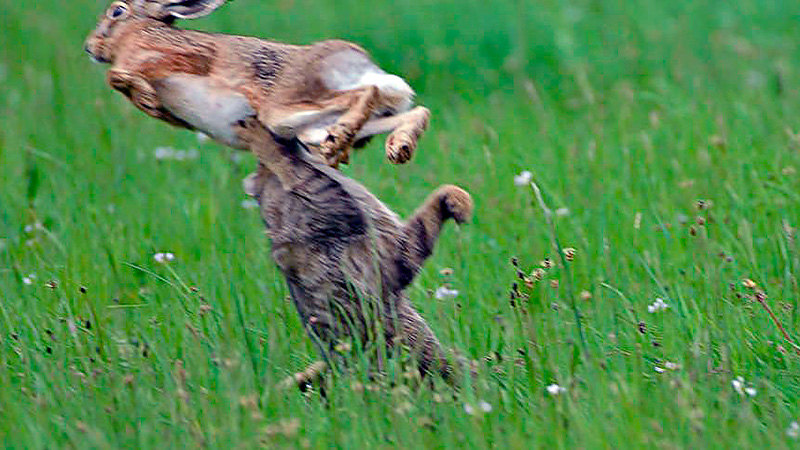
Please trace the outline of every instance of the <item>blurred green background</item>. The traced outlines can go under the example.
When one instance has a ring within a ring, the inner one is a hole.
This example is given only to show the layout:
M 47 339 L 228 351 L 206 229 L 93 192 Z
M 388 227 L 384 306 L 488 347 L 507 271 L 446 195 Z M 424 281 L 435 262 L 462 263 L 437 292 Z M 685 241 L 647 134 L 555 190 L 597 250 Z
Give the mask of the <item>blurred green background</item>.
M 365 369 L 330 380 L 327 397 L 278 390 L 276 383 L 316 358 L 274 266 L 257 212 L 243 207 L 241 179 L 253 169 L 255 160 L 144 116 L 104 83 L 104 66 L 92 64 L 82 50 L 84 39 L 107 4 L 88 0 L 23 2 L 0 0 L 0 443 L 9 448 L 228 447 L 336 447 L 665 448 L 796 447 L 800 367 L 797 353 L 766 313 L 767 305 L 792 339 L 798 336 L 798 248 L 796 232 L 800 210 L 800 84 L 800 3 L 793 1 L 494 1 L 234 1 L 205 19 L 178 23 L 183 27 L 250 35 L 299 44 L 327 38 L 347 38 L 367 48 L 382 68 L 405 77 L 434 117 L 412 163 L 396 167 L 385 161 L 382 138 L 357 153 L 344 172 L 360 181 L 402 216 L 409 214 L 438 184 L 457 183 L 473 193 L 476 217 L 468 227 L 449 226 L 409 295 L 444 343 L 479 361 L 480 380 L 455 396 L 437 380 L 435 389 L 418 388 L 392 368 L 384 379 L 368 380 Z M 529 169 L 556 217 L 553 235 L 529 187 L 515 185 L 514 176 Z M 559 263 L 537 281 L 530 275 L 547 256 Z M 183 160 L 156 158 L 157 148 L 185 150 Z M 437 299 L 432 293 L 443 284 L 460 291 L 455 299 Z M 573 261 L 561 261 L 554 240 L 577 251 Z M 156 252 L 173 252 L 176 260 L 164 265 L 153 260 Z M 670 307 L 653 314 L 647 310 L 659 298 Z M 519 279 L 512 256 L 531 283 Z

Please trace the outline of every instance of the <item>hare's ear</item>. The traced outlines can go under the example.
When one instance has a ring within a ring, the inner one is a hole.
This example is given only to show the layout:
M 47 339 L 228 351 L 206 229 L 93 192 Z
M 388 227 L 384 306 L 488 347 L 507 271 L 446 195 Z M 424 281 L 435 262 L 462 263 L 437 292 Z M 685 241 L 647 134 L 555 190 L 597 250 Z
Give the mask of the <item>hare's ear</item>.
M 160 3 L 160 14 L 164 17 L 171 17 L 181 19 L 193 19 L 205 16 L 222 6 L 228 0 L 161 0 L 156 3 Z

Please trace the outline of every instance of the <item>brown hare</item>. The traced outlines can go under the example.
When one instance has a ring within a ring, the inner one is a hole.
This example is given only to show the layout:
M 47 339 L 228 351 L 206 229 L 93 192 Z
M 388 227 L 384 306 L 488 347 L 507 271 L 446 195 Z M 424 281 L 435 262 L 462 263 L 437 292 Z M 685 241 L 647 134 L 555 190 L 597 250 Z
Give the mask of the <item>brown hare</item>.
M 286 279 L 290 294 L 305 327 L 327 364 L 339 360 L 336 350 L 339 343 L 356 341 L 373 350 L 378 342 L 384 342 L 389 350 L 404 345 L 414 357 L 421 373 L 438 372 L 448 381 L 457 383 L 456 374 L 436 336 L 411 303 L 404 291 L 432 252 L 444 222 L 451 218 L 461 224 L 469 219 L 473 206 L 470 194 L 455 186 L 445 185 L 432 194 L 405 223 L 364 187 L 314 158 L 299 139 L 276 136 L 255 118 L 249 118 L 237 126 L 238 138 L 258 156 L 260 170 L 245 180 L 245 190 L 258 201 L 271 243 L 273 257 Z M 294 381 L 301 384 L 325 367 L 323 362 L 295 376 Z
M 297 137 L 320 153 L 330 165 L 346 162 L 350 146 L 371 136 L 391 132 L 386 141 L 387 158 L 394 163 L 403 163 L 411 158 L 419 137 L 427 126 L 430 112 L 424 107 L 412 108 L 414 92 L 402 78 L 386 73 L 371 60 L 365 50 L 349 42 L 330 40 L 306 46 L 287 45 L 251 37 L 207 33 L 176 28 L 173 24 L 178 19 L 192 19 L 207 15 L 224 4 L 227 0 L 124 0 L 114 2 L 101 17 L 96 28 L 86 40 L 85 49 L 95 61 L 111 64 L 106 77 L 110 86 L 128 96 L 135 105 L 149 115 L 179 127 L 202 131 L 221 143 L 236 148 L 244 148 L 231 125 L 253 114 L 277 136 Z

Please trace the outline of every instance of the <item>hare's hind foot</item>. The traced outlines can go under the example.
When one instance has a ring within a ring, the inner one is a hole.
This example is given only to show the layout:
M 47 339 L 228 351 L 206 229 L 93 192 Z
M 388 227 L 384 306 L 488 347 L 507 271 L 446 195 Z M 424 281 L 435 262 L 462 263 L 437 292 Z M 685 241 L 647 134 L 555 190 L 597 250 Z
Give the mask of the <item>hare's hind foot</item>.
M 298 372 L 291 376 L 286 378 L 279 384 L 279 388 L 283 390 L 294 388 L 296 388 L 304 392 L 312 385 L 322 379 L 328 368 L 328 364 L 323 361 L 318 361 L 308 366 L 304 371 Z
M 374 85 L 352 90 L 340 96 L 339 102 L 350 103 L 349 109 L 338 119 L 336 123 L 327 128 L 327 136 L 320 146 L 323 156 L 330 161 L 334 161 L 334 165 L 347 159 L 349 149 L 355 141 L 357 133 L 371 117 L 379 101 L 379 91 Z
M 427 128 L 430 120 L 430 111 L 424 107 L 418 107 L 407 113 L 407 119 L 390 134 L 386 141 L 386 153 L 387 157 L 392 163 L 401 164 L 410 160 L 417 146 L 418 139 Z
M 322 155 L 330 166 L 336 167 L 341 163 L 347 163 L 349 160 L 349 148 L 354 141 L 356 133 L 351 127 L 341 123 L 336 123 L 327 129 L 327 138 L 320 144 L 319 148 Z

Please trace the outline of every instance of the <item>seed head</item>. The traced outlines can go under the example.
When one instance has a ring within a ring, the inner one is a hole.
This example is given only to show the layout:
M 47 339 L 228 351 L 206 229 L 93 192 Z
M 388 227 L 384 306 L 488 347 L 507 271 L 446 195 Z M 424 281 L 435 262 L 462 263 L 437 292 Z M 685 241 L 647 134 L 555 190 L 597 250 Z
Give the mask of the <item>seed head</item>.
M 268 425 L 263 430 L 263 434 L 268 437 L 283 436 L 289 438 L 296 436 L 300 428 L 300 420 L 296 418 L 291 418 L 289 419 L 283 419 L 277 423 Z
M 339 353 L 347 353 L 351 351 L 352 349 L 352 345 L 348 342 L 344 342 L 337 344 L 335 347 L 335 351 Z
M 742 280 L 742 284 L 745 288 L 750 289 L 755 289 L 757 286 L 757 284 L 752 280 L 748 278 Z
M 696 201 L 695 205 L 696 209 L 701 211 L 704 210 L 710 209 L 713 205 L 713 201 L 710 200 L 700 199 Z

